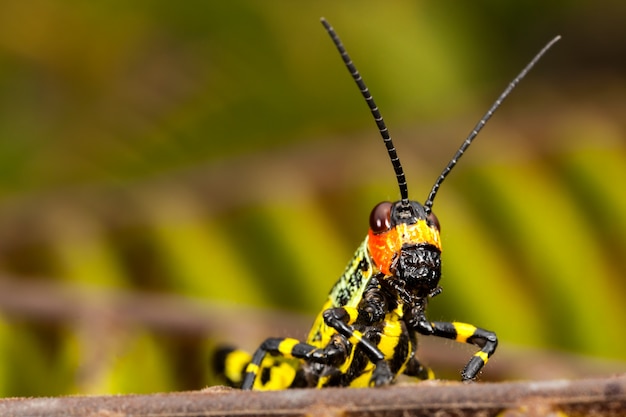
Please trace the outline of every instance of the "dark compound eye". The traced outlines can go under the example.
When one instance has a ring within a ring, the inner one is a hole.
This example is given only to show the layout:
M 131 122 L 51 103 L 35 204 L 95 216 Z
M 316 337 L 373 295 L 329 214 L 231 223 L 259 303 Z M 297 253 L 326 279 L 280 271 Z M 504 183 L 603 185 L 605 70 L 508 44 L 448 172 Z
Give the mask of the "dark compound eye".
M 435 226 L 438 231 L 440 231 L 440 224 L 438 219 L 436 215 L 432 212 L 431 211 L 428 215 L 428 219 L 431 224 Z
M 391 212 L 393 204 L 390 202 L 386 201 L 380 203 L 374 207 L 370 215 L 369 223 L 371 231 L 376 234 L 382 233 L 389 230 L 391 226 Z

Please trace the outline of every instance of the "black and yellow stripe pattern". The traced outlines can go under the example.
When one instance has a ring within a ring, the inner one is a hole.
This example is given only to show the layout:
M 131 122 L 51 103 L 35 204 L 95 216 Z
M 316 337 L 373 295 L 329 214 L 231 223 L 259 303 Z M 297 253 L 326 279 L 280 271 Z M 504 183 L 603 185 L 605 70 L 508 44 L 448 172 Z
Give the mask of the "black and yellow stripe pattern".
M 478 346 L 482 349 L 474 354 L 461 373 L 463 380 L 473 380 L 479 372 L 484 366 L 495 351 L 498 343 L 495 333 L 474 326 L 470 324 L 459 322 L 432 322 L 433 334 L 435 336 L 451 339 L 461 343 L 466 343 Z
M 278 389 L 296 387 L 360 386 L 378 386 L 392 383 L 400 373 L 423 379 L 434 378 L 432 371 L 420 363 L 415 354 L 418 334 L 440 337 L 474 345 L 481 349 L 469 359 L 461 374 L 463 381 L 474 380 L 497 348 L 498 341 L 495 333 L 466 323 L 430 321 L 426 318 L 426 308 L 430 299 L 440 293 L 441 263 L 440 223 L 432 211 L 433 202 L 441 184 L 498 106 L 558 37 L 545 46 L 509 85 L 475 127 L 435 182 L 424 205 L 409 199 L 405 176 L 387 128 L 372 96 L 333 28 L 321 19 L 371 111 L 384 142 L 396 174 L 401 200 L 394 202 L 382 201 L 371 211 L 368 234 L 341 277 L 332 289 L 305 342 L 290 338 L 270 338 L 263 342 L 245 366 L 241 363 L 246 356 L 233 352 L 234 358 L 223 358 L 234 367 L 223 372 L 231 381 L 240 382 L 243 389 Z
M 328 386 L 344 386 L 359 387 L 383 385 L 392 382 L 397 374 L 401 373 L 421 379 L 434 379 L 432 370 L 420 363 L 415 354 L 415 338 L 399 315 L 399 309 L 389 312 L 379 326 L 364 329 L 358 325 L 360 311 L 352 308 L 336 308 L 325 311 L 323 316 L 331 331 L 330 342 L 325 346 L 320 347 L 291 338 L 270 338 L 263 343 L 253 357 L 238 350 L 233 350 L 223 357 L 224 372 L 230 384 L 245 389 L 272 390 L 312 386 L 320 388 Z M 463 322 L 430 322 L 430 332 L 418 327 L 417 332 L 475 345 L 482 348 L 472 356 L 461 373 L 464 381 L 474 380 L 496 349 L 498 340 L 494 333 Z
M 222 373 L 230 384 L 244 389 L 271 390 L 299 387 L 316 387 L 339 386 L 362 387 L 384 385 L 393 382 L 396 376 L 403 373 L 421 379 L 434 379 L 432 371 L 421 363 L 415 354 L 418 334 L 441 337 L 477 346 L 481 349 L 470 359 L 461 374 L 463 380 L 474 380 L 497 347 L 497 336 L 492 332 L 462 322 L 429 322 L 424 315 L 429 298 L 441 292 L 437 284 L 440 276 L 439 263 L 440 249 L 425 241 L 402 246 L 396 255 L 390 276 L 381 272 L 370 252 L 368 236 L 356 252 L 343 274 L 330 292 L 329 297 L 315 321 L 305 342 L 292 338 L 270 338 L 264 341 L 253 356 L 234 350 L 223 357 L 224 364 Z

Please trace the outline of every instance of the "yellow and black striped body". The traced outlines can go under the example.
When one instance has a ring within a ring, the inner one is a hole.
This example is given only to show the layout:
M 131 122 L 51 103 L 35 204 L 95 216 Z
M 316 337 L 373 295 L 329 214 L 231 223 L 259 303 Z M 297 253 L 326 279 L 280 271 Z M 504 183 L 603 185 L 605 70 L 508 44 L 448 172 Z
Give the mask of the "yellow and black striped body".
M 438 177 L 423 205 L 409 199 L 406 179 L 391 137 L 377 105 L 338 36 L 328 22 L 322 18 L 322 23 L 333 41 L 345 65 L 366 102 L 379 130 L 395 172 L 401 199 L 395 203 L 383 202 L 374 207 L 370 216 L 368 235 L 331 291 L 328 299 L 314 322 L 306 341 L 289 338 L 269 338 L 251 355 L 235 349 L 221 350 L 216 358 L 217 369 L 230 384 L 246 389 L 281 389 L 299 387 L 351 386 L 358 387 L 391 384 L 400 373 L 422 379 L 433 378 L 432 372 L 421 364 L 416 357 L 417 335 L 436 336 L 474 345 L 480 348 L 470 359 L 461 373 L 463 381 L 474 380 L 496 349 L 498 341 L 495 333 L 461 322 L 431 322 L 426 317 L 426 307 L 430 299 L 440 293 L 439 281 L 441 277 L 441 249 L 439 222 L 432 212 L 433 201 L 442 183 L 497 108 L 541 57 L 560 37 L 555 38 L 541 50 L 507 87 L 476 125 Z
M 418 334 L 438 336 L 476 345 L 483 348 L 471 358 L 462 374 L 464 380 L 473 380 L 496 348 L 497 340 L 494 333 L 463 323 L 431 322 L 425 318 L 425 310 L 429 299 L 439 293 L 440 263 L 441 248 L 437 221 L 418 203 L 411 201 L 407 204 L 383 202 L 373 209 L 369 235 L 358 249 L 343 274 L 331 290 L 322 310 L 315 320 L 306 341 L 289 338 L 271 338 L 266 340 L 252 356 L 233 350 L 224 355 L 221 371 L 233 385 L 248 389 L 266 390 L 299 387 L 316 387 L 341 386 L 360 387 L 384 385 L 392 382 L 402 373 L 424 379 L 433 377 L 432 371 L 420 364 L 415 354 Z
M 405 306 L 394 297 L 382 301 L 381 288 L 377 278 L 383 276 L 374 263 L 368 249 L 369 238 L 366 238 L 357 251 L 343 274 L 331 290 L 327 300 L 309 332 L 307 343 L 320 350 L 332 343 L 344 345 L 347 352 L 344 362 L 331 367 L 305 363 L 303 366 L 308 372 L 316 374 L 316 387 L 335 386 L 368 386 L 375 366 L 362 350 L 356 348 L 364 338 L 373 342 L 384 356 L 394 374 L 400 374 L 413 354 L 415 343 L 402 319 Z M 344 310 L 347 318 L 346 324 L 352 327 L 352 334 L 348 337 L 343 336 L 324 320 L 325 313 L 334 309 Z M 366 317 L 359 318 L 359 314 L 372 302 L 386 306 L 381 317 L 373 321 Z M 376 294 L 377 298 L 372 300 L 372 294 Z
M 384 300 L 380 297 L 381 288 L 376 277 L 383 277 L 373 262 L 368 247 L 368 237 L 358 249 L 342 275 L 331 290 L 322 310 L 315 320 L 306 341 L 302 343 L 295 338 L 269 339 L 261 350 L 271 355 L 264 355 L 259 365 L 251 362 L 252 356 L 239 350 L 230 350 L 221 359 L 220 371 L 232 385 L 239 386 L 246 373 L 254 376 L 253 390 L 272 390 L 303 386 L 311 387 L 344 386 L 362 387 L 370 384 L 375 365 L 358 345 L 364 340 L 371 341 L 382 353 L 394 375 L 402 372 L 415 352 L 415 335 L 410 332 L 403 320 L 405 305 L 395 296 L 386 295 Z M 339 363 L 325 364 L 294 357 L 294 348 L 306 346 L 308 350 L 321 352 L 330 346 L 336 346 L 344 352 Z M 344 336 L 325 321 L 324 312 L 337 310 L 345 312 L 345 324 L 351 327 L 351 336 Z M 375 321 L 360 319 L 359 314 L 369 302 L 375 302 L 387 306 Z M 373 295 L 377 295 L 375 300 L 369 300 Z

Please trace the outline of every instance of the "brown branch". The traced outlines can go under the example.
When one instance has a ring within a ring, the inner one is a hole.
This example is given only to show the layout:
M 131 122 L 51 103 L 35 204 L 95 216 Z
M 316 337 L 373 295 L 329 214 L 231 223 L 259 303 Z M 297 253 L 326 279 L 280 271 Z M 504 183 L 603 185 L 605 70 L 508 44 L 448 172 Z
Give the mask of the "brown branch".
M 115 290 L 84 286 L 75 286 L 61 283 L 57 280 L 25 281 L 17 278 L 0 276 L 0 311 L 9 318 L 56 324 L 75 324 L 101 315 L 121 326 L 142 326 L 153 331 L 182 336 L 193 335 L 199 337 L 211 335 L 228 335 L 232 333 L 252 336 L 258 341 L 268 335 L 264 332 L 272 323 L 281 322 L 281 332 L 297 336 L 304 333 L 311 318 L 293 313 L 286 315 L 276 311 L 264 310 L 241 306 L 222 304 L 205 300 L 173 295 Z
M 65 326 L 88 327 L 91 335 L 101 333 L 95 340 L 110 336 L 111 323 L 118 329 L 132 328 L 138 326 L 153 332 L 182 337 L 208 338 L 221 343 L 237 343 L 241 348 L 254 349 L 266 336 L 281 336 L 304 337 L 313 318 L 292 313 L 256 309 L 215 303 L 203 300 L 171 295 L 77 287 L 53 281 L 20 281 L 16 278 L 0 277 L 0 311 L 5 319 Z M 529 379 L 574 378 L 591 377 L 626 371 L 626 364 L 622 362 L 591 358 L 558 352 L 518 348 L 511 346 L 502 345 L 481 377 L 485 380 Z M 420 339 L 419 357 L 436 370 L 438 376 L 458 378 L 459 371 L 472 353 L 471 347 L 426 337 Z
M 254 415 L 273 416 L 435 416 L 488 416 L 511 417 L 556 415 L 560 412 L 568 416 L 626 416 L 626 375 L 596 379 L 562 380 L 534 382 L 478 383 L 473 384 L 430 382 L 366 389 L 306 389 L 269 392 L 246 392 L 217 387 L 196 392 L 144 395 L 23 399 L 7 399 L 0 402 L 0 414 L 16 416 L 191 416 L 250 416 Z

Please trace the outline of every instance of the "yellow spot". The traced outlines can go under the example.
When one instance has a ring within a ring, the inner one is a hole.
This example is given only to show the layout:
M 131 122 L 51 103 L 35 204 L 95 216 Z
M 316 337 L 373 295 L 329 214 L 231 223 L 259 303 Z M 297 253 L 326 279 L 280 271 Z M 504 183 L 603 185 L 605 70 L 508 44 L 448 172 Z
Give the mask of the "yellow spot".
M 420 218 L 416 223 L 411 225 L 403 224 L 396 226 L 399 230 L 403 243 L 427 243 L 441 249 L 441 244 L 438 231 L 434 228 L 428 225 L 426 221 Z
M 288 338 L 286 339 L 285 339 L 280 343 L 278 347 L 278 351 L 286 358 L 293 358 L 292 352 L 295 345 L 299 343 L 298 339 Z
M 330 378 L 330 376 L 322 376 L 318 381 L 317 388 L 322 388 L 327 382 Z
M 457 333 L 456 341 L 466 343 L 468 338 L 474 334 L 477 329 L 476 327 L 470 324 L 458 322 L 452 322 L 453 326 L 454 326 Z
M 397 346 L 400 336 L 402 332 L 402 328 L 400 322 L 396 321 L 387 321 L 384 325 L 384 332 L 380 336 L 380 342 L 378 343 L 378 347 L 385 356 L 387 358 L 392 357 Z
M 363 337 L 363 334 L 359 331 L 354 330 L 353 335 L 349 338 L 349 342 L 353 344 L 354 345 L 361 341 Z
M 489 358 L 487 354 L 488 353 L 486 353 L 482 351 L 478 351 L 474 356 L 481 358 L 485 365 L 487 363 Z
M 235 382 L 241 382 L 242 378 L 242 371 L 246 365 L 251 361 L 251 355 L 247 352 L 240 350 L 235 350 L 227 355 L 225 362 L 225 368 L 224 372 L 227 378 Z
M 266 390 L 281 390 L 289 388 L 295 377 L 296 369 L 287 362 L 275 362 L 270 368 L 270 377 L 265 385 L 261 385 L 260 378 L 256 380 L 260 383 L 255 385 L 255 389 Z
M 256 375 L 257 374 L 259 369 L 258 365 L 257 365 L 253 363 L 249 363 L 247 367 L 246 368 L 246 373 L 252 373 Z
M 404 312 L 404 308 L 402 304 L 400 302 L 392 312 L 388 314 L 387 318 L 390 320 L 397 320 L 403 317 Z
M 348 314 L 349 316 L 349 320 L 348 324 L 352 324 L 353 323 L 357 320 L 358 316 L 358 310 L 355 308 L 345 308 L 345 310 Z

